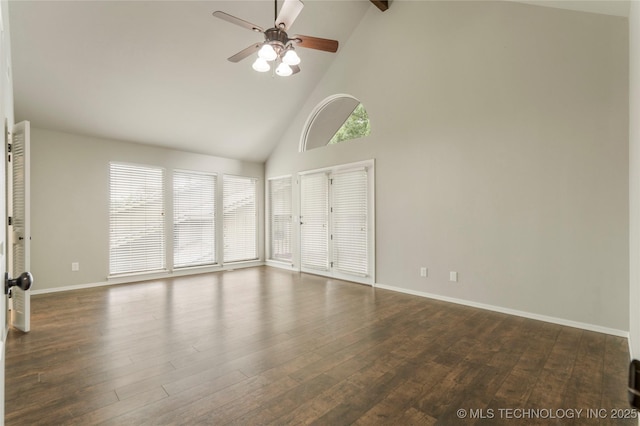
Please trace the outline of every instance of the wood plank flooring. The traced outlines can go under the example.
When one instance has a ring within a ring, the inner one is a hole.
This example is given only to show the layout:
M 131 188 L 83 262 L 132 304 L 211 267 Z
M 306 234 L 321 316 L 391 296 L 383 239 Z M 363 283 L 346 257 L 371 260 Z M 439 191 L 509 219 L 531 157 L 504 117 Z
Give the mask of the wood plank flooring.
M 628 348 L 626 339 L 422 298 L 340 281 L 264 267 L 32 296 L 32 332 L 25 334 L 11 330 L 6 349 L 6 425 L 76 425 L 315 424 L 319 425 L 546 424 L 638 424 L 634 419 L 612 419 L 612 414 L 635 415 L 627 410 L 626 391 Z

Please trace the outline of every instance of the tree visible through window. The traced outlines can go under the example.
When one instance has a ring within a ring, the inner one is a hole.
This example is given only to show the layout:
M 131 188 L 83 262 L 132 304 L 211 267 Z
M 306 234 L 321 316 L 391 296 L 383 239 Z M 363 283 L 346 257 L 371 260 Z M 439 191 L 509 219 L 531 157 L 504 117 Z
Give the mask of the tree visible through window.
M 336 144 L 344 141 L 358 138 L 366 136 L 370 134 L 370 124 L 368 115 L 362 103 L 360 102 L 339 130 L 334 135 L 331 139 L 328 144 Z

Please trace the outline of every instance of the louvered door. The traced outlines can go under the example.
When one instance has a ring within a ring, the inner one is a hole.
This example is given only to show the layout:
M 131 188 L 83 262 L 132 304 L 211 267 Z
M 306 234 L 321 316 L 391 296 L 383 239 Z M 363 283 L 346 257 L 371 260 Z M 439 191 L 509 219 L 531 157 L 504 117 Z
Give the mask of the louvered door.
M 24 272 L 30 271 L 30 244 L 31 240 L 30 227 L 30 175 L 29 171 L 30 157 L 30 124 L 27 120 L 13 126 L 10 151 L 8 155 L 8 173 L 10 178 L 8 199 L 9 203 L 9 217 L 8 236 L 10 249 L 8 253 L 9 257 L 8 262 L 10 277 L 17 277 Z M 11 321 L 13 326 L 25 332 L 30 331 L 30 290 L 24 291 L 16 287 L 11 288 L 12 296 Z

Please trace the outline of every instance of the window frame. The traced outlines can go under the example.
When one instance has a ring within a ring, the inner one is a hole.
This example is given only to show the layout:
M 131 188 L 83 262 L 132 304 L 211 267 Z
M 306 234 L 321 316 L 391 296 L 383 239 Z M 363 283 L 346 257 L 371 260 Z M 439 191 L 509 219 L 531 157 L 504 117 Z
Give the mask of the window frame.
M 328 139 L 324 145 L 308 147 L 308 142 L 311 131 L 316 120 L 322 113 L 326 109 L 334 102 L 338 100 L 347 98 L 355 101 L 356 103 L 354 110 L 350 111 L 336 131 L 339 131 L 341 127 L 350 117 L 359 104 L 364 104 L 357 98 L 348 94 L 335 94 L 326 98 L 316 105 L 305 121 L 300 138 L 298 151 L 302 152 L 328 146 L 331 139 L 334 135 Z M 361 139 L 360 137 L 355 139 L 349 139 L 341 142 L 346 142 Z M 330 145 L 339 145 L 338 143 Z M 369 114 L 365 107 L 365 111 Z

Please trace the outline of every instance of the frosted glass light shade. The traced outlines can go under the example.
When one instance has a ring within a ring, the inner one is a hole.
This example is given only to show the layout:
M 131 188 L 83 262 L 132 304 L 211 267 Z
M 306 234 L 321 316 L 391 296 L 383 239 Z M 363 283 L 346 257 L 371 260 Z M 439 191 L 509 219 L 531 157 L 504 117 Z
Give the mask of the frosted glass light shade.
M 258 53 L 258 56 L 266 61 L 272 61 L 276 59 L 277 58 L 277 54 L 275 50 L 272 46 L 268 44 L 264 44 L 260 49 Z
M 285 77 L 288 76 L 292 75 L 293 71 L 290 66 L 283 62 L 279 64 L 275 71 L 277 75 Z
M 295 51 L 291 49 L 292 50 L 287 50 L 282 60 L 284 63 L 291 66 L 300 64 L 301 61 L 299 57 Z
M 270 70 L 270 67 L 268 63 L 265 59 L 258 57 L 254 63 L 253 63 L 252 67 L 255 71 L 262 72 L 266 72 Z

